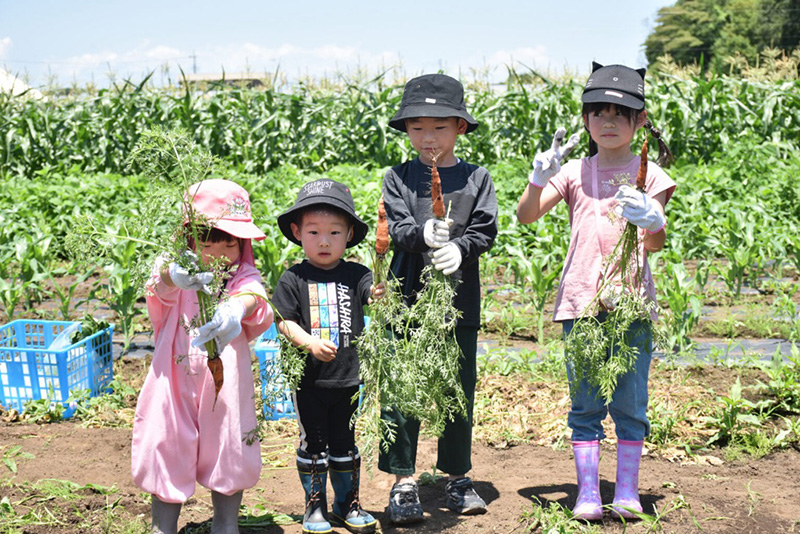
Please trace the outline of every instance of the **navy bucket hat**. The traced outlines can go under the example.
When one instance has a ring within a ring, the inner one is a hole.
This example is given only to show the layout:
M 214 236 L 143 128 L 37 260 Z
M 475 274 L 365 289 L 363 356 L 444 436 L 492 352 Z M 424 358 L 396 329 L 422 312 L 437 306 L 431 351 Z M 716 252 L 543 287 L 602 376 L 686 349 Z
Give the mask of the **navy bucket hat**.
M 295 204 L 277 217 L 279 227 L 284 236 L 295 244 L 302 245 L 294 236 L 291 227 L 291 223 L 296 223 L 299 216 L 305 208 L 316 205 L 332 207 L 348 215 L 353 225 L 353 236 L 347 244 L 347 248 L 353 247 L 361 242 L 367 234 L 368 225 L 356 215 L 353 197 L 348 187 L 338 182 L 328 179 L 321 179 L 305 184 L 299 192 Z
M 405 121 L 409 119 L 426 117 L 437 118 L 455 117 L 464 119 L 468 124 L 466 134 L 475 130 L 479 124 L 466 110 L 463 86 L 458 80 L 443 74 L 427 74 L 409 80 L 405 86 L 399 110 L 389 122 L 389 126 L 406 133 Z

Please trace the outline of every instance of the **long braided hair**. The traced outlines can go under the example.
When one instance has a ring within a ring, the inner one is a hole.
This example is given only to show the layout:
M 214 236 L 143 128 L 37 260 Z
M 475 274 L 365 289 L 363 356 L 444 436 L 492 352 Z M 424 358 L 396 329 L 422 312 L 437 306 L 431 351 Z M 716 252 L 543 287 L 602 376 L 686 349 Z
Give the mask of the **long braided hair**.
M 662 167 L 667 168 L 674 160 L 674 156 L 665 142 L 662 137 L 661 131 L 654 127 L 651 121 L 647 119 L 644 124 L 644 127 L 648 129 L 649 133 L 657 140 L 659 154 L 656 162 Z

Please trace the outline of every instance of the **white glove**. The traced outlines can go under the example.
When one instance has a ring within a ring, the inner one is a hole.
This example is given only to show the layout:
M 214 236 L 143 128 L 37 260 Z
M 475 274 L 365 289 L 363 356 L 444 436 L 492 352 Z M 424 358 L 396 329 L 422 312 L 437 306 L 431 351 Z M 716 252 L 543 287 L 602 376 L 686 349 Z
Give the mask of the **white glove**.
M 192 342 L 193 346 L 199 348 L 212 339 L 216 339 L 217 345 L 219 352 L 242 332 L 241 322 L 244 316 L 246 310 L 245 306 L 240 299 L 233 297 L 219 304 L 211 320 L 207 323 L 198 329 L 198 335 Z
M 622 285 L 623 284 L 617 282 L 604 288 L 600 296 L 600 303 L 606 311 L 614 311 L 619 303 L 625 290 Z
M 212 282 L 214 276 L 212 272 L 202 272 L 194 274 L 190 274 L 189 270 L 172 261 L 168 266 L 168 270 L 169 276 L 175 286 L 183 290 L 202 291 L 211 296 L 211 288 L 207 285 Z M 193 251 L 186 251 L 182 255 L 187 258 L 190 263 L 197 266 L 198 257 Z
M 432 261 L 435 269 L 442 271 L 444 275 L 449 275 L 455 272 L 460 267 L 462 260 L 462 254 L 459 248 L 453 243 L 447 243 L 446 245 L 432 252 L 431 255 Z
M 438 219 L 428 219 L 425 223 L 423 229 L 423 237 L 426 244 L 429 248 L 439 249 L 449 242 L 449 228 L 453 221 L 452 219 L 446 219 L 442 220 Z
M 665 227 L 666 223 L 666 219 L 657 202 L 649 197 L 644 193 L 628 185 L 621 185 L 615 196 L 618 204 L 614 209 L 616 213 L 635 225 L 646 230 L 651 233 L 656 233 Z
M 529 175 L 528 179 L 530 183 L 539 188 L 544 188 L 552 177 L 556 175 L 560 170 L 560 163 L 573 149 L 579 141 L 579 134 L 573 134 L 562 148 L 561 144 L 566 134 L 566 128 L 560 128 L 555 132 L 551 148 L 545 152 L 539 153 L 535 156 L 533 163 L 533 170 Z

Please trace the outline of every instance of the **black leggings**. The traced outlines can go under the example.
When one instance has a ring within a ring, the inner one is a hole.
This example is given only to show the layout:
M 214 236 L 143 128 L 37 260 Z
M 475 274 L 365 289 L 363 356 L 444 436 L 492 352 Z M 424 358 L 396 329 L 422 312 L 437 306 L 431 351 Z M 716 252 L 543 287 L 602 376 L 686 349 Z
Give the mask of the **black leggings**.
M 342 388 L 319 388 L 306 386 L 294 391 L 293 398 L 300 430 L 300 450 L 309 454 L 316 454 L 324 452 L 329 449 L 334 456 L 347 455 L 348 451 L 355 450 L 355 430 L 350 426 L 351 419 L 357 408 L 359 402 L 351 400 L 359 391 L 358 386 Z

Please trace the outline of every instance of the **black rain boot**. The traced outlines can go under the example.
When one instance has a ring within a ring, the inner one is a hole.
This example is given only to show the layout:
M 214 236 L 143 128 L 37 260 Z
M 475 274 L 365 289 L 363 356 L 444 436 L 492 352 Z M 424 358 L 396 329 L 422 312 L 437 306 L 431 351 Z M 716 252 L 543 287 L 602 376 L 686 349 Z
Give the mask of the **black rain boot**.
M 298 449 L 296 462 L 299 475 L 305 494 L 305 500 L 306 504 L 302 527 L 304 533 L 318 534 L 331 533 L 331 527 L 327 515 L 326 489 L 328 464 L 327 453 L 323 453 L 311 455 Z
M 333 517 L 342 523 L 349 532 L 359 534 L 370 534 L 375 532 L 377 522 L 373 516 L 362 509 L 359 500 L 360 466 L 361 460 L 356 447 L 353 451 L 349 451 L 347 456 L 330 456 L 330 479 L 335 495 L 332 510 Z

